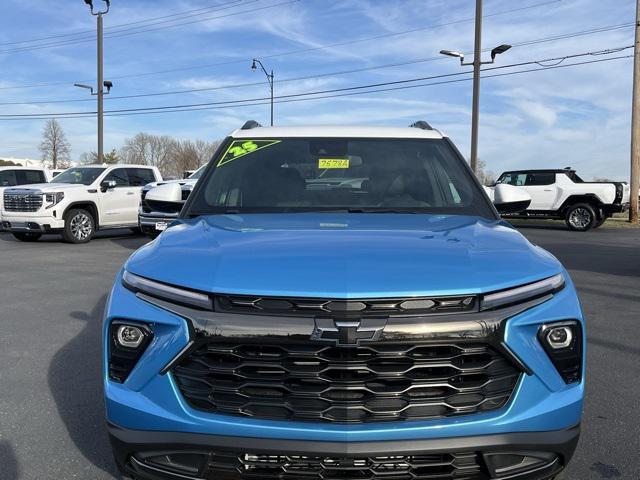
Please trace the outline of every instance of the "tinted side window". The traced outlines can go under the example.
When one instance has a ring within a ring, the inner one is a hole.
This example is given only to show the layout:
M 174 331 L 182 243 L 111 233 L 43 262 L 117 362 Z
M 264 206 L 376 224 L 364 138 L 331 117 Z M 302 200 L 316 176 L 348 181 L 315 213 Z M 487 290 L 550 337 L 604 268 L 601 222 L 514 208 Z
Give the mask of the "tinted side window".
M 501 176 L 498 183 L 511 184 L 509 185 L 520 186 L 525 185 L 525 182 L 527 175 L 526 173 L 506 173 Z
M 109 181 L 114 180 L 117 187 L 123 187 L 130 186 L 129 179 L 127 173 L 127 169 L 122 168 L 116 169 L 106 176 L 104 180 Z
M 17 185 L 16 174 L 15 176 L 15 171 L 14 171 L 8 170 L 10 171 L 6 171 L 0 172 L 0 187 L 14 186 Z
M 25 170 L 23 171 L 17 171 L 16 174 L 18 185 L 32 184 L 45 183 L 47 182 L 44 172 L 35 170 Z
M 529 186 L 539 186 L 550 185 L 555 183 L 555 173 L 530 173 L 527 178 L 526 185 Z
M 127 169 L 129 180 L 130 186 L 143 186 L 149 183 L 155 182 L 156 180 L 154 175 L 153 170 L 149 169 L 135 168 Z

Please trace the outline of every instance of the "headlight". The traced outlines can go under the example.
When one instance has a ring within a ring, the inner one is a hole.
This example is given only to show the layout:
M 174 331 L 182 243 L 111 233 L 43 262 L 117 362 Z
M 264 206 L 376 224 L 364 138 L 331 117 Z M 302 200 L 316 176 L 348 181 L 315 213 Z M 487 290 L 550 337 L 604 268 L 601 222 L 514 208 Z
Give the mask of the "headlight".
M 208 310 L 212 310 L 212 301 L 209 295 L 169 285 L 151 280 L 125 271 L 123 275 L 123 285 L 130 290 L 158 298 Z
M 112 321 L 109 330 L 109 357 L 108 362 L 109 374 L 109 378 L 113 381 L 124 383 L 134 368 L 153 338 L 153 332 L 150 325 L 124 320 L 117 319 Z
M 51 208 L 61 202 L 64 198 L 64 193 L 62 192 L 57 192 L 55 193 L 46 193 L 45 195 L 45 199 L 46 207 L 47 209 Z
M 503 307 L 514 304 L 520 303 L 547 295 L 555 293 L 563 288 L 565 284 L 563 274 L 558 274 L 540 281 L 517 287 L 489 294 L 482 297 L 480 310 L 488 310 Z

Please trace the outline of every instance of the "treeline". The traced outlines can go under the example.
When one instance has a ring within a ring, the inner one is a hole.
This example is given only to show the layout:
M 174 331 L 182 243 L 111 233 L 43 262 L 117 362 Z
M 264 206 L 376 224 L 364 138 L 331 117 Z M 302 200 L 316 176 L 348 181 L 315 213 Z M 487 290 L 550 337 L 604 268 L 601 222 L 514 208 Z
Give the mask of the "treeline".
M 210 160 L 220 142 L 208 142 L 201 140 L 181 140 L 165 135 L 160 136 L 144 133 L 139 133 L 133 137 L 126 139 L 123 146 L 118 149 L 114 149 L 104 154 L 103 162 L 109 164 L 139 164 L 157 167 L 165 178 L 172 177 L 182 177 L 184 172 L 188 170 L 194 170 Z M 42 133 L 42 141 L 39 147 L 43 160 L 52 169 L 66 168 L 70 165 L 71 147 L 59 122 L 54 119 L 47 121 Z M 92 151 L 80 155 L 79 160 L 80 164 L 98 164 L 98 152 Z
M 104 163 L 113 164 L 119 163 L 148 165 L 157 167 L 165 178 L 170 177 L 182 177 L 183 172 L 196 169 L 210 160 L 220 142 L 208 142 L 200 140 L 181 140 L 165 135 L 160 136 L 144 133 L 139 133 L 133 137 L 125 140 L 124 145 L 118 150 L 114 149 L 104 155 Z M 97 163 L 97 152 L 86 152 L 80 156 L 80 162 L 86 164 Z

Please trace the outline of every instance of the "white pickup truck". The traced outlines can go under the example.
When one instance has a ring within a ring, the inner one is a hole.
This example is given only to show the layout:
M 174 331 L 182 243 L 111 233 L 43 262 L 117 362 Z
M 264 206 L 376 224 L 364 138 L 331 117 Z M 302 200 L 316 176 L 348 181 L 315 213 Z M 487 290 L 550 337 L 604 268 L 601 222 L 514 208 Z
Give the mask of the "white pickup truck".
M 628 184 L 621 182 L 584 182 L 572 168 L 565 169 L 508 171 L 503 173 L 498 179 L 497 184 L 509 184 L 519 187 L 528 193 L 531 198 L 531 203 L 527 209 L 519 213 L 505 216 L 511 218 L 540 218 L 564 220 L 571 230 L 584 231 L 601 226 L 605 221 L 615 213 L 627 210 L 629 205 L 630 191 Z
M 5 188 L 9 187 L 13 187 L 21 185 L 45 183 L 51 180 L 53 175 L 47 169 L 38 167 L 6 166 L 4 167 L 0 167 L 0 231 L 2 231 L 2 219 L 1 215 L 2 207 L 2 198 Z
M 67 242 L 76 243 L 84 243 L 89 242 L 97 230 L 116 228 L 127 228 L 138 229 L 138 208 L 141 188 L 147 183 L 163 180 L 157 168 L 143 165 L 124 165 L 102 166 L 97 165 L 70 168 L 54 178 L 51 183 L 46 183 L 7 188 L 3 194 L 2 221 L 3 227 L 21 241 L 37 241 L 44 233 L 61 233 Z

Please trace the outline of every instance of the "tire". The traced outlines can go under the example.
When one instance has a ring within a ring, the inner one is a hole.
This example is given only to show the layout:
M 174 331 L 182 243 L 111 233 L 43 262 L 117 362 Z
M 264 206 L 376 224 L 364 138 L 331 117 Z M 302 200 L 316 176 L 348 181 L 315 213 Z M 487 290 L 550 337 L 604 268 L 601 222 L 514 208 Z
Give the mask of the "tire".
M 42 234 L 38 233 L 26 232 L 14 232 L 13 235 L 16 239 L 22 242 L 34 242 L 40 239 L 42 235 Z
M 565 218 L 566 223 L 569 229 L 575 231 L 587 231 L 594 227 L 597 221 L 597 217 L 594 209 L 589 203 L 579 203 L 570 206 L 566 211 Z
M 91 213 L 83 209 L 71 209 L 65 216 L 65 224 L 63 232 L 63 237 L 66 242 L 76 244 L 87 243 L 91 240 L 95 233 L 95 222 Z
M 592 228 L 595 229 L 600 227 L 606 222 L 607 218 L 608 217 L 602 217 L 596 221 Z

